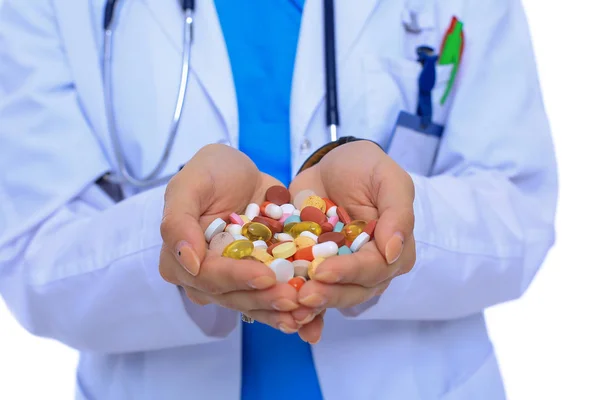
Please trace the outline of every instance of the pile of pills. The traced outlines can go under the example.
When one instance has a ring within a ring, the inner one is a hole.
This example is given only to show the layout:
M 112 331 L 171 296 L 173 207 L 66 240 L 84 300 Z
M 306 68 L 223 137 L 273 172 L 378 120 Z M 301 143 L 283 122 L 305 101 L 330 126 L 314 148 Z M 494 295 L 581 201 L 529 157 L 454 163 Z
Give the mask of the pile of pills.
M 348 213 L 328 199 L 319 197 L 312 190 L 305 190 L 298 193 L 292 201 L 290 193 L 284 186 L 273 186 L 267 190 L 264 202 L 260 205 L 252 203 L 247 206 L 243 215 L 232 213 L 228 218 L 228 222 L 218 217 L 206 228 L 205 237 L 210 249 L 232 259 L 247 259 L 260 261 L 272 269 L 278 282 L 288 283 L 299 290 L 306 281 L 313 278 L 317 266 L 327 258 L 338 255 L 349 254 L 356 252 L 373 238 L 377 221 L 352 220 Z

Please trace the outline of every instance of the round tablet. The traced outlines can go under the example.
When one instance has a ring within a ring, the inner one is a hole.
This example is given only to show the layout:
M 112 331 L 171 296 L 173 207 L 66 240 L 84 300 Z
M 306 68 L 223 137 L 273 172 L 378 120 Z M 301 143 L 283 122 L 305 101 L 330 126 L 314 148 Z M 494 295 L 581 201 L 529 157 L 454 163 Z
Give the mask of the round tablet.
M 289 261 L 285 259 L 280 258 L 272 261 L 269 266 L 274 272 L 276 276 L 276 282 L 286 283 L 294 277 L 294 268 L 293 264 Z
M 327 222 L 327 218 L 325 214 L 319 209 L 313 206 L 307 206 L 301 210 L 300 217 L 301 221 L 310 221 L 315 223 L 320 224 Z
M 315 192 L 311 190 L 307 189 L 308 190 L 303 190 L 297 193 L 295 197 L 294 196 L 293 204 L 297 210 L 301 209 L 305 200 L 309 197 L 315 195 Z
M 289 243 L 286 241 L 284 242 L 277 242 L 273 243 L 268 246 L 267 251 L 270 255 L 273 255 L 273 249 L 278 246 L 282 244 L 283 243 Z
M 215 235 L 224 231 L 226 226 L 227 226 L 226 222 L 222 219 L 221 218 L 217 218 L 208 226 L 204 233 L 206 241 L 210 242 Z
M 370 237 L 367 233 L 363 232 L 356 237 L 352 243 L 350 247 L 351 251 L 355 253 L 356 252 L 363 246 L 370 241 Z
M 231 243 L 235 240 L 232 234 L 228 232 L 222 232 L 215 235 L 212 239 L 209 244 L 209 250 L 213 250 L 222 255 L 224 249 Z
M 322 224 L 321 223 L 322 233 L 334 232 L 333 231 L 334 227 L 333 226 L 331 223 L 327 222 L 326 222 Z
M 338 247 L 338 248 L 344 246 L 345 244 L 345 237 L 342 233 L 336 232 L 327 232 L 329 233 L 324 233 L 318 237 L 318 243 L 321 243 L 331 241 L 336 243 Z
M 272 186 L 267 190 L 265 194 L 266 200 L 279 206 L 290 202 L 291 197 L 290 193 L 286 187 L 280 186 Z

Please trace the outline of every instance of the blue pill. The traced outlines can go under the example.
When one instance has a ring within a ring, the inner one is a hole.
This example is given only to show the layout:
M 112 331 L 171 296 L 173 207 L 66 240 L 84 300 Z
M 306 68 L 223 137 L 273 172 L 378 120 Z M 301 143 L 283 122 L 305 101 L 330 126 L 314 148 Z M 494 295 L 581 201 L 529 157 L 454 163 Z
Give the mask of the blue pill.
M 342 232 L 344 225 L 342 222 L 337 222 L 335 226 L 333 231 L 336 232 Z
M 352 252 L 350 248 L 346 246 L 341 246 L 338 251 L 338 255 L 345 255 L 352 254 Z
M 301 221 L 300 217 L 295 215 L 290 215 L 284 222 L 284 226 L 290 223 L 297 223 L 301 222 Z

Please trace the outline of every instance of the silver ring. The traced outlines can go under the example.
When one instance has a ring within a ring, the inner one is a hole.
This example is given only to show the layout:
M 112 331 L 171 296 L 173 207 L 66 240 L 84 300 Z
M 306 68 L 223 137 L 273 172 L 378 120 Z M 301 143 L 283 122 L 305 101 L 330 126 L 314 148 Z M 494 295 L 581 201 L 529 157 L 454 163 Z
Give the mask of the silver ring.
M 254 323 L 254 319 L 242 313 L 241 316 L 241 318 L 242 322 L 249 323 Z

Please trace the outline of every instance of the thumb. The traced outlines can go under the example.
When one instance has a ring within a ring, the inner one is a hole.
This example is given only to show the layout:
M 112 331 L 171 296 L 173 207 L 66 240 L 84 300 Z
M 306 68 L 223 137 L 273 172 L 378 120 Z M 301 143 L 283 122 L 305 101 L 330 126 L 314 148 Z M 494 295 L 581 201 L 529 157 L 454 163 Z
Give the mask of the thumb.
M 414 185 L 410 176 L 391 159 L 379 166 L 374 173 L 374 185 L 377 189 L 376 193 L 375 204 L 379 213 L 379 218 L 375 230 L 375 241 L 379 251 L 385 258 L 388 264 L 392 264 L 398 260 L 402 253 L 405 242 L 412 238 L 414 223 L 414 213 L 413 209 L 414 195 Z
M 197 276 L 200 271 L 200 266 L 206 255 L 206 245 L 204 231 L 199 223 L 200 217 L 206 209 L 201 200 L 207 196 L 200 193 L 202 189 L 200 185 L 188 182 L 185 178 L 186 174 L 182 171 L 172 179 L 167 186 L 165 193 L 164 210 L 160 230 L 165 245 L 174 255 L 181 265 L 193 276 Z

